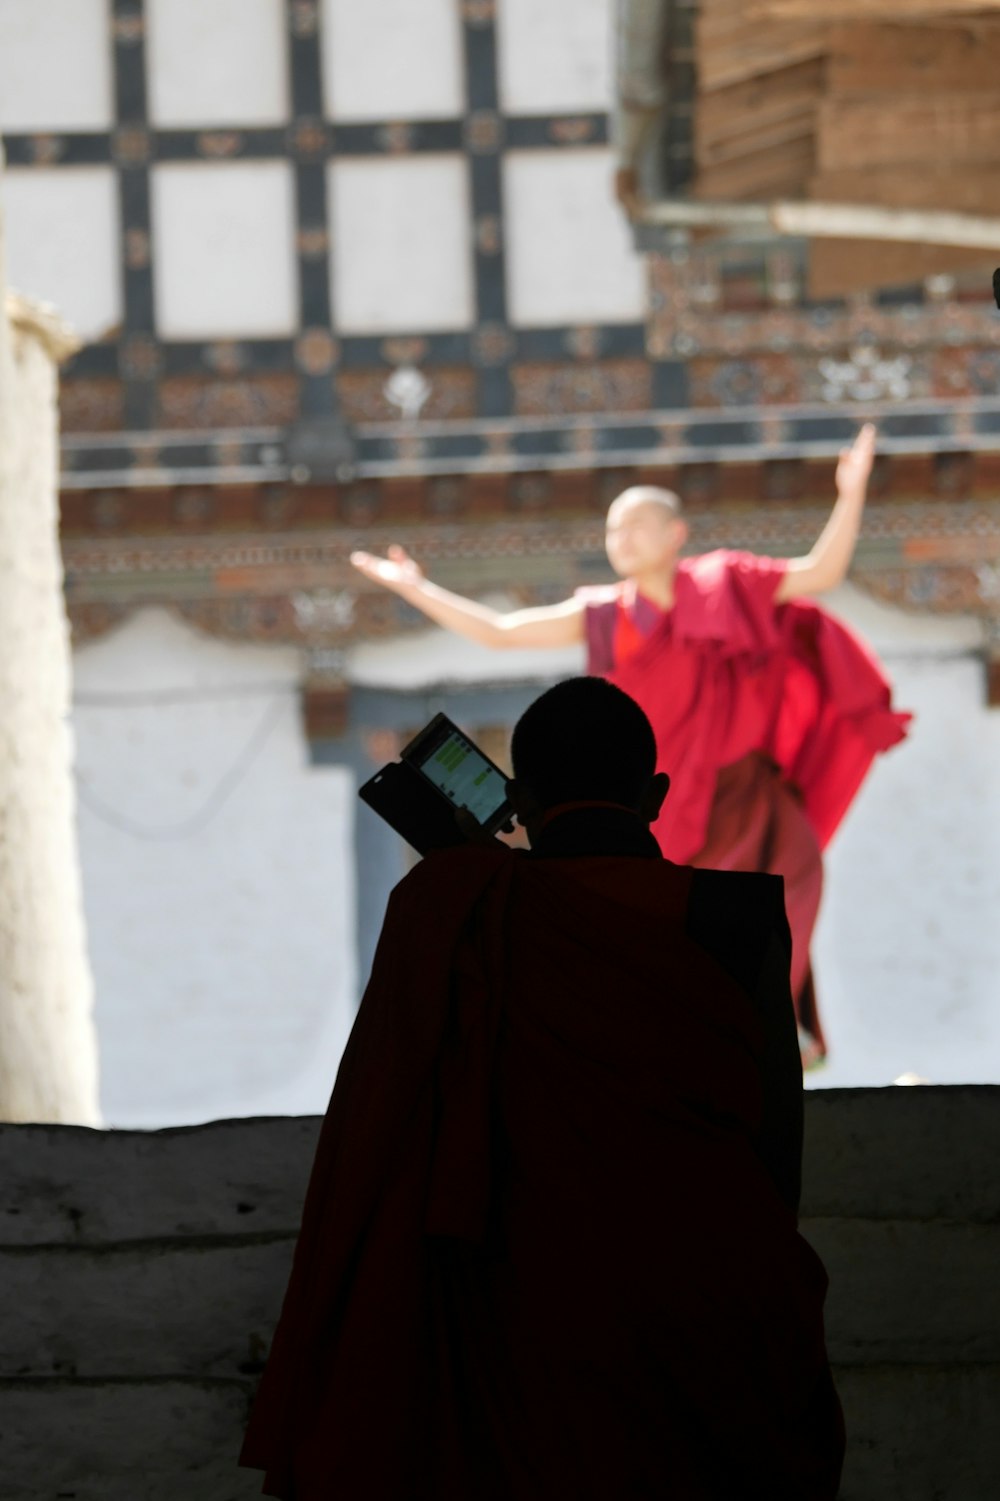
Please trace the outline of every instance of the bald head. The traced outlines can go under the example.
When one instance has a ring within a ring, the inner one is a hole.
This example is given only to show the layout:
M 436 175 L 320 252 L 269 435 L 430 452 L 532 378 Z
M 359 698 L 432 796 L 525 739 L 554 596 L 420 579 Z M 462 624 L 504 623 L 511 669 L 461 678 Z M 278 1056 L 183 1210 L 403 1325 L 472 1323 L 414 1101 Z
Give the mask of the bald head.
M 606 544 L 609 560 L 619 576 L 640 581 L 671 576 L 681 549 L 687 538 L 687 527 L 682 515 L 680 499 L 673 492 L 659 487 L 641 485 L 628 488 L 615 499 L 608 511 L 606 527 Z
M 649 506 L 658 508 L 664 517 L 670 519 L 679 519 L 682 515 L 682 506 L 679 496 L 674 492 L 657 486 L 643 485 L 628 487 L 616 497 L 609 509 L 609 519 L 612 513 L 618 513 L 636 506 Z

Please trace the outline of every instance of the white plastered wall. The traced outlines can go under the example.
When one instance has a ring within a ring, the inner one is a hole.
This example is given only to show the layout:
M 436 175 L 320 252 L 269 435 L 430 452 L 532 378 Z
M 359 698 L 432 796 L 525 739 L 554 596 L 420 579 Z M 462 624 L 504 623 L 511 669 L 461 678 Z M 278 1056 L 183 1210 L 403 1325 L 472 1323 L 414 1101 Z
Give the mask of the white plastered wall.
M 860 630 L 877 650 L 894 685 L 894 702 L 916 714 L 908 740 L 878 760 L 827 854 L 825 893 L 814 951 L 819 994 L 830 1047 L 830 1062 L 808 1081 L 816 1087 L 879 1085 L 910 1071 L 937 1083 L 1000 1082 L 1000 733 L 1000 712 L 985 705 L 984 668 L 977 655 L 982 629 L 976 620 L 924 617 L 881 606 L 847 586 L 827 601 L 836 614 Z
M 146 610 L 114 633 L 76 652 L 74 725 L 77 736 L 81 855 L 96 988 L 104 1115 L 112 1126 L 155 1126 L 250 1114 L 312 1113 L 324 1111 L 354 1010 L 353 802 L 348 774 L 336 768 L 310 766 L 300 717 L 298 656 L 293 650 L 222 642 L 199 634 L 161 610 Z

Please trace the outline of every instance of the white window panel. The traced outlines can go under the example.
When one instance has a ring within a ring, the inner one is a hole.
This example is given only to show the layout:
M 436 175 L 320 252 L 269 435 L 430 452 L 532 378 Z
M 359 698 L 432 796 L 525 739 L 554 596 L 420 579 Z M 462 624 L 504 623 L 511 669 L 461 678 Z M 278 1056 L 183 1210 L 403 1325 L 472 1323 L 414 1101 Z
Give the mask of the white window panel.
M 284 0 L 147 0 L 148 29 L 147 65 L 150 114 L 154 123 L 162 127 L 249 126 L 281 123 L 289 117 Z
M 122 321 L 119 214 L 115 175 L 109 167 L 82 168 L 10 169 L 3 175 L 2 194 L 5 224 L 8 280 L 12 288 L 55 305 L 61 316 L 86 340 L 95 340 Z
M 109 0 L 0 0 L 0 128 L 9 131 L 101 130 L 109 128 L 113 118 Z
M 612 100 L 613 22 L 611 0 L 504 0 L 497 10 L 500 92 L 504 110 L 511 114 L 542 114 L 607 110 Z
M 630 232 L 624 216 L 613 197 L 614 153 L 601 149 L 511 152 L 505 157 L 503 179 L 507 249 L 508 296 L 511 322 L 523 326 L 554 326 L 569 323 L 631 322 L 643 319 L 646 308 L 646 283 L 643 259 L 632 249 Z
M 448 154 L 378 159 L 339 159 L 328 168 L 333 221 L 332 275 L 335 323 L 346 334 L 465 329 L 474 318 L 472 259 L 469 237 L 469 186 L 466 159 Z
M 328 117 L 338 120 L 405 120 L 455 117 L 465 111 L 462 46 L 458 0 L 323 0 L 322 33 L 325 106 Z
M 293 188 L 291 168 L 283 162 L 248 162 L 225 164 L 163 164 L 152 168 L 152 201 L 156 259 L 156 314 L 158 331 L 164 338 L 262 337 L 288 335 L 297 327 L 297 280 L 293 246 Z

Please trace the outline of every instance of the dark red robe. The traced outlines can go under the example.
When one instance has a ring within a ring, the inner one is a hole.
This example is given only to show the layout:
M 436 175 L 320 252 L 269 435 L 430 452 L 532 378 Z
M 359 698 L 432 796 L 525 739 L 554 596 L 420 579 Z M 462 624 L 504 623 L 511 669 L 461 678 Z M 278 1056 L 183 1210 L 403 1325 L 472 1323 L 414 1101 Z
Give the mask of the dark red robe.
M 650 719 L 657 737 L 659 769 L 670 774 L 673 788 L 654 831 L 668 859 L 718 869 L 770 872 L 783 875 L 793 942 L 792 982 L 799 1021 L 814 1043 L 807 1062 L 825 1054 L 825 1044 L 813 988 L 809 948 L 822 892 L 822 854 L 877 755 L 902 739 L 911 716 L 891 709 L 891 690 L 873 654 L 857 636 L 816 605 L 803 600 L 777 605 L 773 596 L 788 567 L 786 561 L 722 550 L 680 561 L 673 608 L 665 613 L 624 584 L 583 591 L 589 671 L 608 677 L 635 698 Z
M 534 859 L 501 849 L 471 847 L 430 854 L 394 891 L 368 986 L 321 1133 L 290 1283 L 240 1462 L 266 1470 L 265 1492 L 292 1501 L 684 1501 L 833 1501 L 843 1453 L 843 1430 L 824 1350 L 822 1307 L 827 1279 L 760 1157 L 762 1025 L 746 990 L 686 927 L 693 872 L 655 858 Z M 778 883 L 769 883 L 747 935 L 784 927 Z M 733 919 L 754 918 L 753 890 Z

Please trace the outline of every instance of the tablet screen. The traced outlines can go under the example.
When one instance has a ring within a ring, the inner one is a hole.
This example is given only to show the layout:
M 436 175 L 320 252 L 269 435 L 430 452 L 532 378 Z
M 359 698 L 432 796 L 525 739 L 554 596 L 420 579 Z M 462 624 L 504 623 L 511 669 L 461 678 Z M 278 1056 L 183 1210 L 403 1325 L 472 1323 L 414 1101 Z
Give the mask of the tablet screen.
M 425 758 L 417 756 L 415 763 L 422 774 L 450 799 L 457 807 L 466 806 L 481 824 L 488 825 L 506 800 L 506 778 L 458 731 L 453 728 L 446 737 L 432 746 Z

